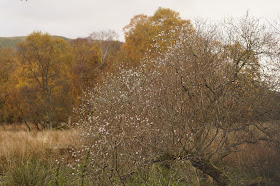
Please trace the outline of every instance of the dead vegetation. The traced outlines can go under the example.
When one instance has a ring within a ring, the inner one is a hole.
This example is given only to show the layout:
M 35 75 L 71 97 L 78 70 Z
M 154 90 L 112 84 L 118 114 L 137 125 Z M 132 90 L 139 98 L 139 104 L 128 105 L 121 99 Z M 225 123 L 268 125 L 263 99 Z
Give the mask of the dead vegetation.
M 25 127 L 19 125 L 15 128 L 10 126 L 5 126 L 6 130 L 1 130 L 0 135 L 0 150 L 1 170 L 13 167 L 21 163 L 23 163 L 33 158 L 38 158 L 43 160 L 56 159 L 60 151 L 69 146 L 73 144 L 72 140 L 77 134 L 75 130 L 48 131 L 35 131 L 27 132 Z M 53 154 L 53 157 L 49 156 Z

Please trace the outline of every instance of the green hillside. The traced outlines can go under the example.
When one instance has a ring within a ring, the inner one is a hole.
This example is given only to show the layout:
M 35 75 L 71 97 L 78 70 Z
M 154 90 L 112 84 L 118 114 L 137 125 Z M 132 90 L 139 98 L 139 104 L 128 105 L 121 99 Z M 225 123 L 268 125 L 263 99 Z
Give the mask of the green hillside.
M 17 44 L 22 41 L 25 40 L 26 37 L 24 36 L 19 36 L 17 37 L 0 37 L 0 47 L 6 48 L 7 47 L 12 47 L 12 48 L 16 47 Z
M 26 37 L 27 36 L 18 36 L 14 37 L 0 37 L 0 48 L 5 48 L 10 47 L 15 48 L 19 42 L 24 41 Z M 71 39 L 65 37 L 59 36 L 52 36 L 56 38 L 61 38 L 67 41 L 70 41 Z

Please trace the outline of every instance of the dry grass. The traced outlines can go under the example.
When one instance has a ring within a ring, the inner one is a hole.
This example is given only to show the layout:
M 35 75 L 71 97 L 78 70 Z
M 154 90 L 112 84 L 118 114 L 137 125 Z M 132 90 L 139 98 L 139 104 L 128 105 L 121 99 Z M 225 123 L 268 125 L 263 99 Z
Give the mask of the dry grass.
M 238 178 L 241 176 L 244 178 L 264 178 L 276 182 L 274 183 L 279 183 L 280 179 L 280 155 L 278 150 L 273 148 L 269 147 L 267 143 L 261 142 L 257 144 L 246 144 L 242 145 L 239 149 L 240 151 L 232 154 L 228 156 L 225 160 L 226 165 L 234 168 Z
M 34 158 L 46 159 L 47 160 L 51 158 L 49 151 L 50 147 L 55 146 L 67 146 L 72 144 L 72 140 L 77 136 L 77 132 L 74 130 L 49 131 L 33 131 L 29 132 L 21 130 L 2 130 L 0 133 L 0 163 L 3 167 L 0 166 L 0 169 L 12 167 L 19 163 L 23 163 L 27 160 Z

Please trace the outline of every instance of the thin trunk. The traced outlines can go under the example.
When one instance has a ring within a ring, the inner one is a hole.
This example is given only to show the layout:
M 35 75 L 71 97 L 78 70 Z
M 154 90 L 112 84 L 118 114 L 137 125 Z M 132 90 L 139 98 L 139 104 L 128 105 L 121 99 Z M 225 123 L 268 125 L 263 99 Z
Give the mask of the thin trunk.
M 47 122 L 49 130 L 52 130 L 53 126 L 51 112 L 51 94 L 48 86 L 47 89 L 47 93 L 45 102 L 46 106 L 46 112 Z
M 26 120 L 24 116 L 24 114 L 22 110 L 18 104 L 16 104 L 16 106 L 20 112 L 23 118 L 25 124 L 28 129 L 29 133 L 31 130 L 31 129 Z
M 71 126 L 71 116 L 68 116 L 68 126 Z
M 27 127 L 29 132 L 31 131 L 31 129 L 27 123 L 27 122 L 24 118 L 24 122 L 26 126 Z
M 40 130 L 38 123 L 34 120 L 33 119 L 34 124 L 36 127 L 39 132 Z

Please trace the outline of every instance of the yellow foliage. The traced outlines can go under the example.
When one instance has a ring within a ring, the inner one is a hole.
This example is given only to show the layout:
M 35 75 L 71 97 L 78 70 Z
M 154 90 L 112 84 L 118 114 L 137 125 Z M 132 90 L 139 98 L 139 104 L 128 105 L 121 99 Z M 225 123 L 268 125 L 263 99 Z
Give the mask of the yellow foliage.
M 26 40 L 18 45 L 18 58 L 20 63 L 20 67 L 18 70 L 18 79 L 17 90 L 21 105 L 17 107 L 25 108 L 25 110 L 29 110 L 29 115 L 24 117 L 32 117 L 33 121 L 35 116 L 30 116 L 33 112 L 38 112 L 37 117 L 41 117 L 50 128 L 52 124 L 52 120 L 65 120 L 66 116 L 70 109 L 69 104 L 71 105 L 73 97 L 71 94 L 70 77 L 70 70 L 72 63 L 72 54 L 67 42 L 59 38 L 53 38 L 48 34 L 43 34 L 40 32 L 34 32 L 27 37 Z M 22 114 L 25 114 L 22 109 Z
M 129 58 L 135 63 L 140 64 L 144 55 L 148 53 L 149 56 L 156 57 L 159 53 L 163 53 L 168 50 L 169 46 L 175 43 L 178 36 L 181 31 L 185 32 L 190 33 L 194 32 L 193 28 L 189 20 L 184 20 L 180 17 L 178 13 L 169 9 L 159 8 L 153 16 L 137 15 L 133 18 L 131 20 L 130 24 L 124 27 L 125 35 L 125 42 L 123 48 Z

